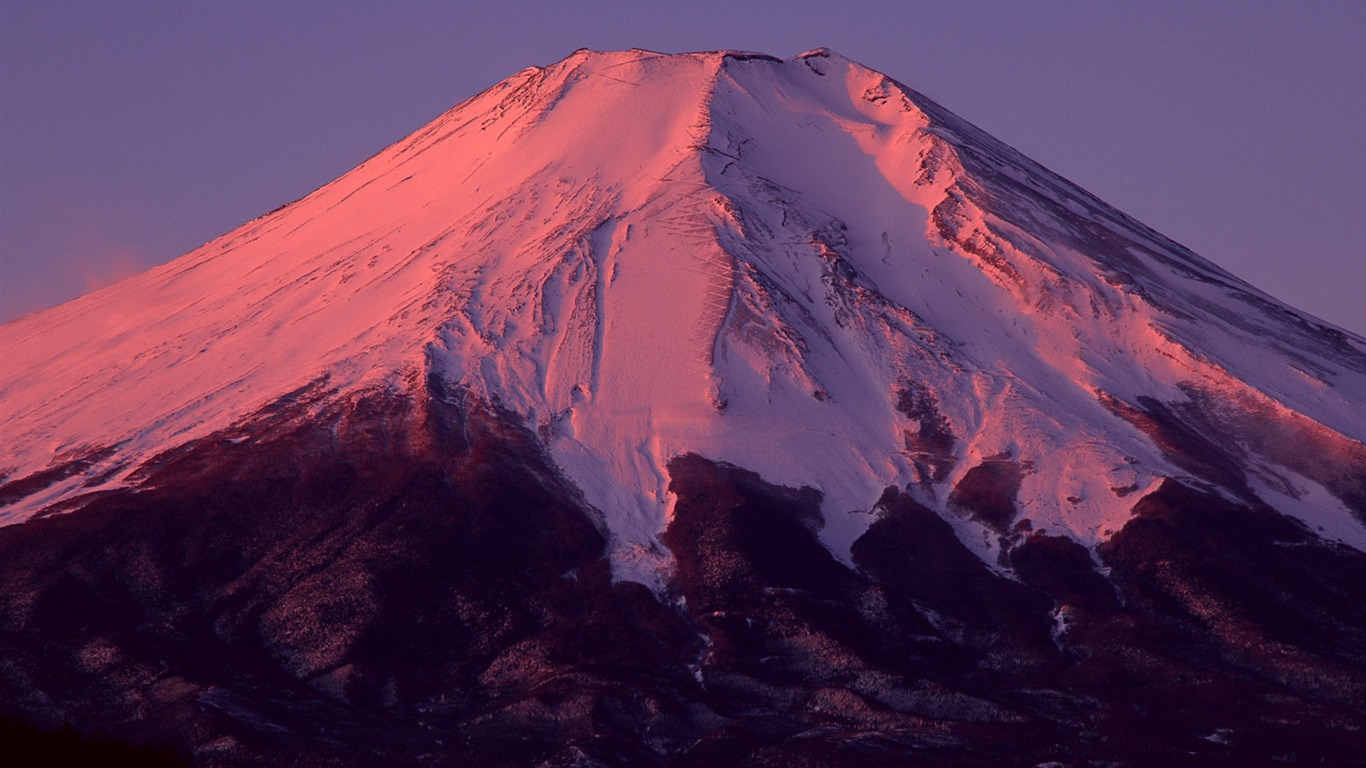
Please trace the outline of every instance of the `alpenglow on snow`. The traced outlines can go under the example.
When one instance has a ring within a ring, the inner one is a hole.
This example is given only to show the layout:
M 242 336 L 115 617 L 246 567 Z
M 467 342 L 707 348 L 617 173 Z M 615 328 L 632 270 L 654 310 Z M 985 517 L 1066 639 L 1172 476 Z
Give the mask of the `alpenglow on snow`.
M 657 540 L 671 514 L 668 461 L 690 452 L 752 470 L 771 483 L 820 491 L 823 542 L 846 563 L 884 488 L 898 486 L 951 521 L 959 538 L 992 563 L 1005 536 L 1022 525 L 1094 546 L 1124 526 L 1135 502 L 1172 477 L 1295 516 L 1320 536 L 1366 549 L 1366 341 L 1285 306 L 1107 205 L 890 78 L 822 49 L 786 60 L 746 53 L 657 54 L 578 52 L 553 66 L 529 68 L 451 110 L 330 184 L 164 265 L 66 304 L 1 326 L 0 412 L 5 440 L 0 525 L 78 508 L 104 491 L 137 486 L 164 452 L 244 426 L 289 393 L 314 392 L 319 403 L 369 390 L 412 391 L 436 376 L 451 390 L 517 414 L 603 520 L 616 578 L 658 585 L 670 569 L 670 552 Z M 1219 446 L 1216 458 L 1190 447 L 1200 440 Z

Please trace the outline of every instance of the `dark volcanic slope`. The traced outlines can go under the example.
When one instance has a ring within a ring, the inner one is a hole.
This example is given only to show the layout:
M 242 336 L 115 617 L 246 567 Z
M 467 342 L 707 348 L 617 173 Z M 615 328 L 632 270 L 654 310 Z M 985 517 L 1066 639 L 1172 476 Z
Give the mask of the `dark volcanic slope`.
M 217 434 L 160 461 L 143 491 L 110 493 L 78 513 L 0 529 L 0 699 L 6 716 L 176 747 L 203 765 L 316 765 L 899 766 L 1063 763 L 1133 765 L 1365 764 L 1366 555 L 1323 543 L 1271 510 L 1237 506 L 1173 482 L 1140 501 L 1137 516 L 1101 550 L 1108 579 L 1072 540 L 1017 531 L 1007 552 L 1018 581 L 993 573 L 958 541 L 942 517 L 889 489 L 847 567 L 817 541 L 819 494 L 776 487 L 741 469 L 686 455 L 669 464 L 678 507 L 664 540 L 679 559 L 668 600 L 632 583 L 611 584 L 603 536 L 528 433 L 495 410 L 433 384 L 421 400 L 372 392 L 338 407 L 314 391 L 277 405 L 267 433 L 252 443 Z

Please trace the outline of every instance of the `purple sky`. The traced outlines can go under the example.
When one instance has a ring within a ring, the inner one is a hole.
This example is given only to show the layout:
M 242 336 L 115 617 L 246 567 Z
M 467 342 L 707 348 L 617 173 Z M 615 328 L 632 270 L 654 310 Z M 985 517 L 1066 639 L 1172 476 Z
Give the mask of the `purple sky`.
M 1267 3 L 917 2 L 840 0 L 817 2 L 415 2 L 73 2 L 0 0 L 0 321 L 43 308 L 178 255 L 330 180 L 461 100 L 526 66 L 554 62 L 578 47 L 675 51 L 737 48 L 790 56 L 822 44 L 905 82 L 1115 205 L 1281 299 L 1360 334 L 1366 327 L 1366 2 Z

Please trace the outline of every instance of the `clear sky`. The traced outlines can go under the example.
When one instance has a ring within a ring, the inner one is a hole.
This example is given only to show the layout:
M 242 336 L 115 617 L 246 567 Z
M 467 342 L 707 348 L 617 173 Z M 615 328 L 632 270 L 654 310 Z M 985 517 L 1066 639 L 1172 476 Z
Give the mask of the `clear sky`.
M 329 181 L 463 99 L 528 65 L 553 63 L 578 47 L 678 51 L 736 48 L 790 56 L 821 45 L 829 47 L 912 86 L 1108 201 L 1275 296 L 1336 324 L 1366 335 L 1366 2 L 909 2 L 905 0 L 540 2 L 81 2 L 0 0 L 0 321 L 43 308 L 173 257 Z

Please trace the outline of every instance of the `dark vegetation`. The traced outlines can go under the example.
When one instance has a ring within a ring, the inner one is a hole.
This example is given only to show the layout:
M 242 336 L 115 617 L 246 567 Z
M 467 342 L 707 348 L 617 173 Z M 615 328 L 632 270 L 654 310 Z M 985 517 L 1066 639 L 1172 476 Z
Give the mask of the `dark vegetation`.
M 1012 578 L 988 567 L 961 543 L 951 525 L 904 489 L 888 489 L 847 565 L 819 542 L 819 494 L 775 486 L 740 468 L 685 455 L 669 465 L 677 510 L 663 540 L 678 560 L 667 596 L 612 579 L 604 534 L 530 434 L 498 410 L 432 384 L 419 400 L 380 394 L 338 403 L 303 397 L 284 404 L 247 441 L 227 432 L 162 457 L 138 491 L 105 494 L 78 511 L 0 530 L 0 707 L 3 756 L 44 755 L 37 764 L 151 764 L 340 766 L 344 765 L 573 766 L 1366 765 L 1366 555 L 1323 542 L 1272 510 L 1173 481 L 1137 501 L 1136 516 L 1094 555 L 1070 540 L 1017 525 L 1001 541 Z M 957 506 L 1003 528 L 1011 523 L 1019 467 L 1001 458 L 960 489 Z M 931 405 L 909 396 L 902 413 L 919 421 L 926 454 L 946 455 Z
M 74 729 L 69 721 L 54 730 L 46 730 L 24 720 L 0 717 L 0 751 L 7 765 L 13 768 L 27 768 L 31 766 L 105 766 L 109 768 L 177 768 L 191 765 L 188 756 L 171 747 L 133 744 L 113 736 L 80 734 Z

